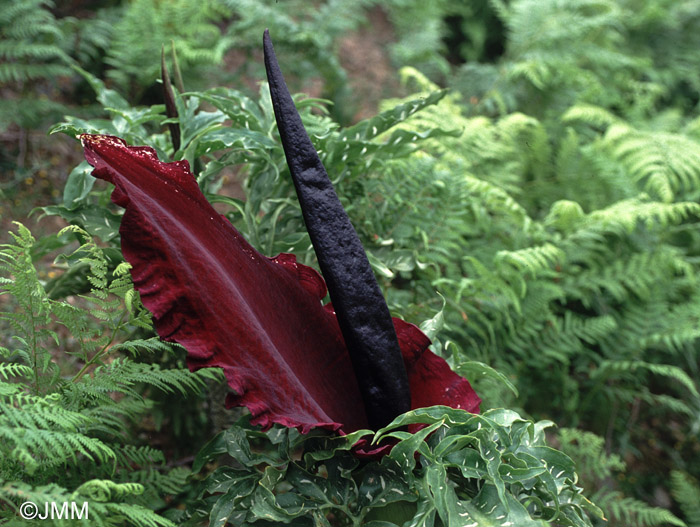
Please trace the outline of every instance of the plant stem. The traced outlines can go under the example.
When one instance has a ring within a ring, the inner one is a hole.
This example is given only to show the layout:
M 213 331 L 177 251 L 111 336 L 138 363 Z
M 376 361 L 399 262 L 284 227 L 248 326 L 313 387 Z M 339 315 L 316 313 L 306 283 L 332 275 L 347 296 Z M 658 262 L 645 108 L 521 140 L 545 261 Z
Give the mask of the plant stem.
M 33 295 L 29 294 L 29 312 L 31 320 L 32 347 L 33 365 L 34 374 L 35 392 L 38 396 L 39 392 L 39 376 L 38 371 L 37 348 L 37 341 L 35 323 L 34 309 L 33 300 Z
M 34 311 L 34 295 L 30 293 L 28 296 L 29 309 L 27 310 L 29 314 L 31 323 L 30 325 L 31 337 L 31 350 L 33 359 L 33 363 L 35 392 L 38 396 L 39 392 L 39 375 L 38 370 L 37 347 L 36 319 Z M 28 250 L 25 255 L 30 266 L 32 265 L 31 256 Z
M 70 381 L 74 383 L 78 382 L 88 369 L 91 366 L 106 353 L 115 339 L 117 333 L 122 327 L 122 322 L 127 312 L 123 311 L 117 323 L 114 327 L 109 340 L 91 359 L 89 359 Z

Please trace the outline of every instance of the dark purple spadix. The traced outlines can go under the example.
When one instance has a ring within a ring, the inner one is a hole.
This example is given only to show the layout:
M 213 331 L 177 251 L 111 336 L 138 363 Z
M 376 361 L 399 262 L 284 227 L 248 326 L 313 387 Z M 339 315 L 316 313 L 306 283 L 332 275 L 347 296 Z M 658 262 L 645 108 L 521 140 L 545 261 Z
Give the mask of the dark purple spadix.
M 306 224 L 350 357 L 363 399 L 369 425 L 375 430 L 383 426 L 411 408 L 411 397 L 407 375 L 392 319 L 363 247 L 308 136 L 288 90 L 276 58 L 267 29 L 263 38 L 265 63 L 273 106 L 282 143 Z

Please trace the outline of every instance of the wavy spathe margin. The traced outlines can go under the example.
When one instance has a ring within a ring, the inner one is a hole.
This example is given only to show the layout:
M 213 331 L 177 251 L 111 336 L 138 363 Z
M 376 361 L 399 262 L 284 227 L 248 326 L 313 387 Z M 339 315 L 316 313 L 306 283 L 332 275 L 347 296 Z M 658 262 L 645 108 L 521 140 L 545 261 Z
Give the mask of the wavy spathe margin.
M 254 423 L 267 427 L 277 423 L 306 432 L 316 427 L 348 433 L 368 426 L 364 406 L 345 344 L 332 308 L 321 304 L 327 288 L 319 274 L 286 253 L 270 259 L 259 254 L 225 218 L 217 213 L 202 194 L 186 161 L 162 163 L 151 147 L 129 147 L 120 138 L 102 135 L 81 135 L 87 161 L 95 168 L 93 175 L 116 185 L 111 200 L 126 209 L 120 229 L 124 257 L 132 266 L 132 278 L 145 306 L 151 311 L 158 334 L 166 340 L 180 343 L 187 349 L 189 368 L 222 367 L 233 392 L 227 403 L 249 407 Z M 428 350 L 429 340 L 415 325 L 393 319 L 414 397 L 411 406 L 442 404 L 478 412 L 479 399 L 466 380 L 453 373 L 445 362 Z
M 266 427 L 275 422 L 307 431 L 314 426 L 337 430 L 343 425 L 351 429 L 366 427 L 364 411 L 339 330 L 332 314 L 322 308 L 320 301 L 325 294 L 325 286 L 320 276 L 310 268 L 297 264 L 293 255 L 265 258 L 249 245 L 227 219 L 217 213 L 202 194 L 186 162 L 161 163 L 151 147 L 129 147 L 117 137 L 83 135 L 81 139 L 88 162 L 95 167 L 93 175 L 115 184 L 112 200 L 126 209 L 120 229 L 124 257 L 132 266 L 132 278 L 144 304 L 152 312 L 156 329 L 162 338 L 182 344 L 188 350 L 188 363 L 191 368 L 221 367 L 235 395 L 229 398 L 228 403 L 249 407 L 256 423 Z

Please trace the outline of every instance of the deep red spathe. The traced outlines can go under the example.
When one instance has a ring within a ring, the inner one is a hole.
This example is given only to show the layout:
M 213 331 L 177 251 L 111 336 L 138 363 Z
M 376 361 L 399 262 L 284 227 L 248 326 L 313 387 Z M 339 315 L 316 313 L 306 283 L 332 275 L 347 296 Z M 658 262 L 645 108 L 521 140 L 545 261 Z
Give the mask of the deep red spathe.
M 163 339 L 180 343 L 187 349 L 189 368 L 221 367 L 234 393 L 226 402 L 250 408 L 254 423 L 267 427 L 276 422 L 306 432 L 315 427 L 348 432 L 367 427 L 362 400 L 335 315 L 320 303 L 326 292 L 325 282 L 315 270 L 296 262 L 295 256 L 286 253 L 270 259 L 258 253 L 226 219 L 215 211 L 201 192 L 186 162 L 162 163 L 150 147 L 129 147 L 117 136 L 83 135 L 81 139 L 88 162 L 95 168 L 93 175 L 116 185 L 111 200 L 126 209 L 120 230 L 124 257 L 132 266 L 132 278 L 145 306 L 152 312 L 156 330 Z M 412 408 L 443 404 L 477 413 L 480 400 L 467 381 L 454 373 L 443 359 L 428 351 L 429 340 L 416 326 L 394 318 L 397 334 L 409 377 Z

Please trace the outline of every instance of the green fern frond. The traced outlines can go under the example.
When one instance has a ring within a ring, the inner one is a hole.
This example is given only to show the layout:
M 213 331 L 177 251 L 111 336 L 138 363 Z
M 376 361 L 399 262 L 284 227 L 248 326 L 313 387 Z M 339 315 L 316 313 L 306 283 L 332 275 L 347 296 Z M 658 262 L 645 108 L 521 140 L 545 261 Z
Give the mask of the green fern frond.
M 544 245 L 536 247 L 531 247 L 514 251 L 500 251 L 496 254 L 495 263 L 498 264 L 502 262 L 510 264 L 519 270 L 534 276 L 543 270 L 550 269 L 556 265 L 564 263 L 565 257 L 565 253 L 560 248 L 548 243 Z
M 161 451 L 149 446 L 142 446 L 126 445 L 122 448 L 115 451 L 117 458 L 117 462 L 122 466 L 128 467 L 135 463 L 140 466 L 162 465 L 166 462 L 164 455 Z
M 192 374 L 189 370 L 162 369 L 156 364 L 137 363 L 120 359 L 114 359 L 109 365 L 99 366 L 95 371 L 96 376 L 113 374 L 118 370 L 119 387 L 123 390 L 130 390 L 129 386 L 138 383 L 142 383 L 159 389 L 167 393 L 171 393 L 177 391 L 185 395 L 192 392 L 197 393 L 206 386 L 203 375 Z
M 551 297 L 545 301 L 530 303 L 527 298 L 523 303 L 523 319 L 517 321 L 513 328 L 509 328 L 508 337 L 505 341 L 505 345 L 521 356 L 526 357 L 530 354 L 532 349 L 537 349 L 540 363 L 547 364 L 554 362 L 569 364 L 574 357 L 585 354 L 587 347 L 600 341 L 617 328 L 617 323 L 612 316 L 582 317 L 567 311 L 561 316 L 557 316 L 550 308 Z M 528 297 L 540 288 L 536 283 L 528 288 Z M 538 309 L 538 304 L 543 305 Z
M 550 162 L 546 161 L 551 154 L 550 140 L 542 123 L 536 119 L 521 113 L 514 113 L 497 120 L 481 116 L 466 117 L 456 94 L 448 94 L 436 104 L 427 107 L 405 121 L 401 126 L 405 130 L 418 130 L 424 134 L 431 130 L 442 129 L 453 133 L 438 135 L 439 140 L 428 137 L 420 143 L 422 148 L 437 156 L 439 164 L 451 173 L 459 173 L 458 167 L 472 176 L 477 175 L 481 179 L 499 187 L 513 197 L 522 194 L 522 180 L 528 176 L 528 172 L 535 172 L 539 178 L 549 173 Z M 383 107 L 391 108 L 399 104 L 406 104 L 411 98 L 399 100 L 392 99 L 383 102 Z M 426 98 L 430 92 L 419 94 Z
M 671 491 L 674 499 L 679 504 L 685 518 L 688 527 L 700 527 L 700 487 L 697 482 L 686 473 L 676 470 L 671 473 Z
M 508 308 L 512 307 L 516 312 L 520 312 L 520 299 L 521 295 L 512 288 L 508 281 L 478 260 L 472 257 L 468 257 L 464 259 L 472 267 L 479 278 L 481 283 L 485 286 L 484 297 L 489 298 L 488 302 L 493 305 Z M 490 290 L 493 294 L 487 294 Z
M 467 174 L 464 177 L 464 185 L 467 190 L 475 196 L 473 198 L 474 202 L 473 207 L 475 211 L 484 216 L 495 214 L 506 214 L 510 215 L 516 224 L 522 227 L 522 231 L 529 232 L 532 221 L 526 210 L 507 192 L 497 185 Z M 478 210 L 484 208 L 483 212 Z
M 51 483 L 34 487 L 26 483 L 15 481 L 9 481 L 5 479 L 0 474 L 0 499 L 9 504 L 16 504 L 17 509 L 22 502 L 30 501 L 39 506 L 39 510 L 43 512 L 45 504 L 70 502 L 72 497 L 69 491 L 57 484 Z M 11 511 L 12 516 L 0 513 L 0 518 L 2 518 L 4 523 L 12 521 L 12 517 L 16 515 L 15 511 Z M 26 526 L 27 521 L 23 520 L 20 521 Z
M 225 52 L 232 43 L 230 39 L 223 37 L 215 23 L 224 17 L 218 2 L 208 0 L 201 2 L 190 0 L 179 0 L 168 2 L 161 2 L 154 0 L 138 0 L 128 4 L 122 18 L 114 27 L 113 38 L 107 54 L 106 62 L 114 68 L 107 74 L 122 87 L 128 87 L 132 82 L 142 89 L 156 81 L 160 71 L 160 63 L 159 59 L 162 46 L 174 42 L 179 62 L 185 76 L 191 79 L 197 66 L 217 64 L 222 60 Z
M 111 274 L 104 252 L 81 229 L 70 227 L 85 243 L 74 253 L 73 260 L 87 269 L 92 292 L 75 305 L 49 298 L 31 260 L 35 241 L 28 229 L 18 224 L 17 233 L 11 233 L 14 243 L 0 246 L 1 287 L 13 311 L 0 313 L 0 319 L 13 330 L 16 349 L 0 348 L 0 498 L 11 506 L 0 509 L 0 523 L 12 516 L 22 502 L 32 500 L 41 508 L 44 504 L 88 500 L 90 522 L 96 525 L 115 526 L 128 521 L 129 525 L 173 527 L 172 523 L 146 507 L 156 507 L 168 493 L 179 493 L 187 476 L 187 469 L 170 470 L 166 467 L 163 453 L 149 446 L 135 446 L 128 424 L 141 419 L 154 407 L 143 388 L 150 387 L 168 393 L 190 394 L 200 392 L 208 378 L 222 378 L 219 371 L 203 371 L 195 375 L 184 369 L 167 369 L 157 364 L 142 364 L 118 355 L 121 349 L 137 356 L 145 352 L 172 355 L 172 346 L 158 341 L 155 337 L 121 342 L 130 321 L 142 316 L 143 308 L 128 277 L 128 266 L 122 264 Z M 79 351 L 64 350 L 84 360 L 82 369 L 74 375 L 61 375 L 59 361 L 66 345 L 48 325 L 57 323 L 64 325 Z M 103 335 L 97 329 L 110 328 L 110 334 Z M 133 473 L 138 473 L 138 482 L 129 477 Z
M 666 377 L 686 388 L 694 397 L 699 398 L 700 394 L 694 382 L 686 372 L 680 368 L 674 365 L 651 363 L 643 361 L 617 361 L 608 360 L 601 362 L 598 368 L 592 376 L 594 378 L 615 376 L 619 378 L 621 374 L 628 373 L 633 373 L 640 369 L 645 370 L 655 375 Z
M 93 389 L 79 390 L 80 394 L 89 396 L 83 400 L 84 407 L 81 411 L 84 415 L 91 418 L 85 429 L 86 434 L 115 438 L 127 443 L 129 439 L 129 430 L 125 427 L 124 423 L 134 422 L 141 416 L 152 410 L 152 403 L 139 397 L 125 397 L 117 404 L 110 404 L 109 399 L 112 399 L 113 392 L 99 392 L 95 395 Z M 127 391 L 124 395 L 130 395 Z
M 87 418 L 80 413 L 71 411 L 56 405 L 56 398 L 33 398 L 31 406 L 27 407 L 27 402 L 25 398 L 23 407 L 18 407 L 11 404 L 3 404 L 3 414 L 0 418 L 0 423 L 5 426 L 43 429 L 59 429 L 72 432 L 76 431 L 88 422 Z
M 669 511 L 658 507 L 653 507 L 643 502 L 633 498 L 625 497 L 619 492 L 611 492 L 605 496 L 597 499 L 596 503 L 610 516 L 630 527 L 662 527 L 670 525 L 681 527 L 687 527 L 685 523 Z
M 134 339 L 115 344 L 112 349 L 115 351 L 122 351 L 130 353 L 133 356 L 141 356 L 146 353 L 158 354 L 163 353 L 171 354 L 176 345 L 163 341 L 157 337 L 153 337 L 146 339 Z
M 62 49 L 63 35 L 57 22 L 50 10 L 54 3 L 49 0 L 0 0 L 0 10 L 3 14 L 0 18 L 0 83 L 12 86 L 0 102 L 0 131 L 12 122 L 24 127 L 36 127 L 46 120 L 65 111 L 65 105 L 40 97 L 31 88 L 39 83 L 51 83 L 60 77 L 69 75 L 71 59 Z
M 544 224 L 549 225 L 565 233 L 572 231 L 585 218 L 585 214 L 580 204 L 574 201 L 566 200 L 559 200 L 552 204 L 549 212 L 544 220 Z
M 700 317 L 700 300 L 694 295 L 687 295 L 687 302 L 682 302 L 668 310 L 668 318 L 658 317 L 652 331 L 643 336 L 639 344 L 644 347 L 665 349 L 674 354 L 693 346 L 700 336 L 700 328 L 698 328 L 697 321 Z
M 75 493 L 85 497 L 91 501 L 104 502 L 121 499 L 126 496 L 142 494 L 144 490 L 143 486 L 137 483 L 117 483 L 110 480 L 95 480 L 93 479 L 86 482 L 75 489 Z
M 277 46 L 285 51 L 286 60 L 295 64 L 295 75 L 296 79 L 323 78 L 323 97 L 335 102 L 332 112 L 346 121 L 351 119 L 354 108 L 351 100 L 350 81 L 338 57 L 337 51 L 341 44 L 340 37 L 355 29 L 367 20 L 366 8 L 375 4 L 375 0 L 360 0 L 350 3 L 340 0 L 330 0 L 313 5 L 303 0 L 286 0 L 285 9 L 281 10 L 274 4 L 252 0 L 220 0 L 229 10 L 228 16 L 233 20 L 226 33 L 235 43 L 236 49 L 252 52 L 257 49 L 260 36 L 260 28 L 267 27 Z M 258 74 L 253 74 L 250 78 L 261 78 L 264 74 L 259 64 L 248 67 L 258 67 Z M 360 85 L 360 90 L 367 88 Z
M 588 269 L 574 269 L 564 283 L 564 287 L 571 296 L 582 300 L 586 305 L 590 305 L 591 299 L 605 293 L 609 295 L 617 302 L 622 302 L 632 296 L 641 299 L 649 299 L 656 284 L 666 276 L 691 272 L 687 264 L 676 251 L 666 248 L 657 252 L 633 253 L 626 257 L 605 262 L 590 264 Z
M 695 199 L 700 193 L 700 143 L 682 134 L 659 132 L 642 132 L 625 125 L 611 125 L 604 137 L 604 141 L 611 151 L 611 155 L 623 165 L 636 183 L 640 184 L 643 189 L 665 202 L 669 202 L 680 196 L 686 199 Z
M 626 177 L 638 185 L 639 189 L 666 203 L 679 199 L 695 200 L 700 193 L 700 143 L 690 135 L 656 130 L 642 130 L 634 127 L 604 108 L 588 105 L 576 105 L 568 110 L 561 119 L 566 123 L 581 122 L 604 132 L 594 145 L 601 153 L 620 165 Z
M 90 524 L 102 527 L 111 527 L 127 523 L 136 527 L 175 527 L 175 524 L 143 506 L 119 501 L 99 501 L 90 495 L 100 488 L 111 493 L 121 491 L 122 496 L 132 495 L 141 485 L 121 485 L 105 480 L 93 480 L 85 483 L 85 494 L 81 492 L 68 490 L 56 484 L 51 484 L 33 487 L 27 484 L 18 482 L 9 482 L 0 480 L 0 498 L 6 502 L 18 505 L 27 501 L 31 501 L 39 507 L 39 511 L 43 513 L 45 506 L 50 508 L 51 504 L 76 503 L 78 512 L 82 514 L 84 504 L 87 503 L 87 513 Z M 65 527 L 78 521 L 77 517 L 73 519 L 50 518 L 41 522 L 53 527 Z M 27 525 L 24 519 L 17 523 L 5 523 L 9 525 Z M 5 515 L 4 520 L 14 521 L 11 516 Z
M 112 503 L 90 502 L 90 520 L 95 522 L 94 525 L 108 527 L 114 524 L 115 521 L 129 521 L 133 526 L 144 527 L 178 527 L 173 522 L 142 505 L 126 503 Z
M 618 325 L 613 316 L 606 315 L 591 317 L 578 317 L 567 310 L 564 315 L 562 331 L 566 333 L 570 333 L 589 345 L 593 345 L 599 342 L 605 337 L 617 329 Z
M 695 415 L 696 411 L 687 401 L 665 394 L 652 393 L 646 386 L 621 387 L 623 386 L 608 386 L 605 391 L 607 396 L 614 400 L 628 404 L 637 404 L 641 402 L 656 408 L 663 408 L 667 411 L 680 415 L 692 418 Z
M 625 496 L 618 491 L 611 490 L 605 482 L 615 473 L 625 470 L 626 466 L 620 457 L 614 454 L 610 455 L 605 452 L 605 440 L 601 437 L 589 432 L 578 429 L 566 428 L 561 428 L 558 432 L 561 443 L 561 449 L 575 461 L 577 466 L 577 471 L 582 477 L 585 484 L 590 487 L 598 487 L 594 500 L 604 510 L 607 517 L 616 524 L 627 525 L 634 527 L 661 527 L 669 525 L 683 527 L 687 525 L 669 511 L 658 507 L 653 507 L 641 501 Z
M 577 463 L 577 473 L 583 477 L 590 484 L 597 480 L 604 480 L 614 473 L 625 469 L 625 464 L 619 456 L 613 454 L 609 455 L 605 450 L 605 439 L 593 433 L 579 429 L 569 428 L 558 428 L 558 435 L 561 442 L 561 449 Z
M 627 64 L 628 60 L 619 53 L 611 55 L 606 45 L 619 40 L 618 25 L 622 14 L 617 4 L 609 0 L 579 0 L 563 3 L 552 0 L 544 2 L 530 0 L 518 2 L 510 6 L 505 17 L 510 33 L 511 53 L 522 60 L 531 57 L 533 62 L 538 61 L 550 65 L 559 61 L 565 61 L 568 54 L 579 53 L 578 62 L 584 62 L 584 57 L 593 57 L 601 52 L 604 56 L 597 61 L 605 60 L 611 65 Z M 580 41 L 579 47 L 575 50 L 569 48 L 569 43 L 575 40 Z
M 0 44 L 0 56 L 3 60 L 0 66 L 0 83 L 20 82 L 69 74 L 69 59 L 57 44 L 62 36 L 55 19 L 49 10 L 53 3 L 49 0 L 24 0 L 14 2 L 3 0 L 0 6 L 3 14 L 0 18 L 0 36 L 3 40 Z
M 584 104 L 579 104 L 570 108 L 561 116 L 561 120 L 565 123 L 581 122 L 602 130 L 607 130 L 611 125 L 622 123 L 622 120 L 607 109 L 592 105 Z
M 426 3 L 395 0 L 388 2 L 393 7 L 388 10 L 388 14 L 395 30 L 400 38 L 391 47 L 392 56 L 395 62 L 401 65 L 411 65 L 422 71 L 428 72 L 433 76 L 444 75 L 450 70 L 444 55 L 444 49 L 445 19 L 448 15 L 450 4 L 446 2 L 434 2 Z M 422 24 L 416 25 L 415 20 L 422 20 Z
M 33 374 L 33 370 L 29 367 L 25 365 L 17 363 L 0 363 L 0 376 L 7 380 L 11 377 L 23 377 L 27 378 Z
M 558 245 L 565 249 L 568 262 L 595 262 L 596 266 L 603 267 L 610 261 L 611 257 L 618 258 L 611 250 L 610 244 L 611 236 L 620 240 L 629 240 L 637 229 L 643 228 L 650 235 L 666 228 L 671 225 L 677 225 L 700 213 L 700 205 L 691 202 L 665 203 L 651 201 L 645 196 L 620 201 L 606 208 L 595 210 L 582 219 L 577 218 L 566 237 Z M 684 273 L 690 270 L 688 264 L 683 262 L 683 257 L 669 246 L 665 246 L 657 257 L 665 260 Z M 630 265 L 642 264 L 644 257 L 629 259 Z M 626 265 L 624 258 L 618 265 Z
M 54 465 L 78 464 L 78 454 L 83 459 L 87 459 L 94 463 L 106 463 L 113 462 L 115 458 L 113 450 L 99 439 L 86 436 L 80 433 L 60 430 L 47 430 L 35 428 L 15 427 L 2 425 L 0 429 L 0 436 L 6 444 L 3 448 L 6 452 L 6 462 L 18 461 L 24 463 L 26 472 L 31 475 L 39 469 Z
M 64 50 L 75 58 L 76 63 L 90 69 L 89 65 L 99 63 L 109 47 L 114 32 L 114 21 L 118 14 L 118 9 L 106 9 L 94 10 L 90 18 L 74 17 L 64 17 L 58 20 L 61 33 L 67 37 L 64 42 L 71 45 Z
M 700 213 L 700 205 L 691 202 L 661 203 L 648 200 L 645 195 L 637 198 L 621 201 L 607 208 L 592 212 L 589 216 L 593 220 L 600 221 L 601 225 L 610 232 L 630 232 L 642 221 L 647 227 L 654 227 L 656 223 L 661 227 L 679 223 L 693 215 Z
M 188 478 L 191 474 L 191 470 L 184 467 L 179 467 L 170 470 L 166 473 L 160 470 L 150 468 L 146 470 L 134 471 L 130 472 L 128 476 L 130 481 L 138 482 L 142 484 L 146 490 L 143 498 L 148 498 L 149 490 L 151 494 L 159 493 L 162 494 L 176 494 L 181 493 L 188 483 Z

